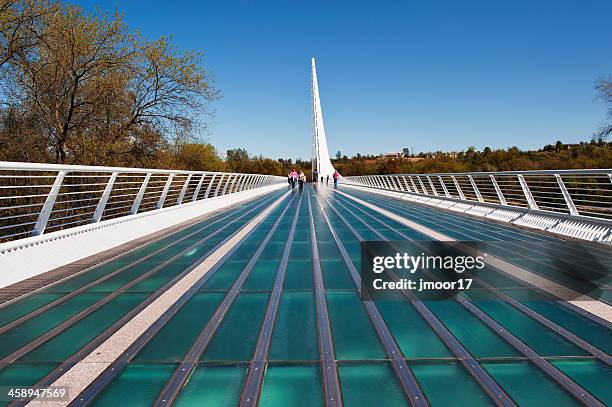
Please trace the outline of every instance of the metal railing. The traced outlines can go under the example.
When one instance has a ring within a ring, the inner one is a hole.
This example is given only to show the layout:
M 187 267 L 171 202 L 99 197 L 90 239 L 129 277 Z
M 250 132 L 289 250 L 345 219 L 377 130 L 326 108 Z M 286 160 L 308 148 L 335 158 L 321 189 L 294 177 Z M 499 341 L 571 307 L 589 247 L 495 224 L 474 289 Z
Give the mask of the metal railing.
M 589 169 L 581 170 L 491 172 L 422 174 L 375 175 L 345 177 L 346 181 L 375 188 L 404 192 L 425 196 L 443 198 L 469 203 L 478 203 L 559 215 L 590 218 L 594 220 L 612 220 L 612 169 Z
M 0 162 L 0 242 L 19 239 L 73 227 L 160 209 L 287 181 L 283 177 L 253 174 L 171 170 L 83 166 L 6 162 Z

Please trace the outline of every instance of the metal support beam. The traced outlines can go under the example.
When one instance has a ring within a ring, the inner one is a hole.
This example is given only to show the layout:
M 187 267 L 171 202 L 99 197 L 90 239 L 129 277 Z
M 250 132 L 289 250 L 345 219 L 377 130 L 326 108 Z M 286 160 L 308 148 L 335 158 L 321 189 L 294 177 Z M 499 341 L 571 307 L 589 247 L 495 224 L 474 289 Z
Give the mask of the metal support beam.
M 147 173 L 145 177 L 136 196 L 129 213 L 132 214 L 136 214 L 138 211 L 143 197 L 147 188 L 148 184 L 149 181 L 152 175 L 151 173 Z
M 219 181 L 215 190 L 214 195 L 215 197 L 219 196 L 219 192 L 224 179 L 226 175 L 224 173 L 219 180 Z
M 118 172 L 113 172 L 110 177 L 95 210 L 94 214 L 92 218 L 91 223 L 96 223 L 100 221 L 111 193 L 115 181 L 118 175 Z
M 429 182 L 429 184 L 432 190 L 434 195 L 437 196 L 438 196 L 438 194 L 437 190 L 436 190 L 432 180 L 430 176 L 426 176 L 426 177 Z
M 191 201 L 196 201 L 200 191 L 203 184 L 203 182 L 206 176 L 206 174 L 202 174 L 194 191 Z
M 479 202 L 484 202 L 484 200 L 473 178 L 471 175 L 468 175 L 468 178 Z
M 192 177 L 192 174 L 189 174 L 183 186 L 177 199 L 177 200 L 176 204 L 179 205 L 181 204 L 183 200 L 187 190 L 190 181 Z
M 174 174 L 169 174 L 169 175 L 164 188 L 156 206 L 156 209 L 162 209 L 171 186 L 174 176 Z
M 31 233 L 33 237 L 43 234 L 47 224 L 57 197 L 62 185 L 64 179 L 68 171 L 59 171 L 52 186 L 43 206 L 40 212 L 36 223 Z
M 490 177 L 492 183 L 495 189 L 499 200 L 502 205 L 507 205 L 506 199 L 505 198 L 499 186 L 497 181 L 494 176 L 494 175 L 491 174 Z
M 461 200 L 465 200 L 465 196 L 455 176 L 451 176 L 451 177 L 456 188 L 458 193 Z
M 539 209 L 537 204 L 522 174 L 517 175 L 517 176 L 527 202 L 530 209 L 535 209 L 535 210 Z
M 560 175 L 561 174 L 555 174 L 555 177 L 562 193 L 569 211 L 571 215 L 579 215 L 577 208 L 576 208 L 571 196 L 564 183 Z
M 443 178 L 440 176 L 438 176 L 438 179 L 446 197 L 448 198 L 452 197 L 451 196 L 446 185 L 445 184 Z

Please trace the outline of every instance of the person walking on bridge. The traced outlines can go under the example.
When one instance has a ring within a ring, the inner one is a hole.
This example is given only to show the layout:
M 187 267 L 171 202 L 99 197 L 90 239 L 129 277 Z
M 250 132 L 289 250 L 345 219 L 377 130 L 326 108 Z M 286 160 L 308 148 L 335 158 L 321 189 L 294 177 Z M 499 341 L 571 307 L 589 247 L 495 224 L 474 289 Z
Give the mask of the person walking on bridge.
M 298 182 L 299 182 L 299 190 L 302 191 L 304 187 L 304 185 L 306 181 L 307 180 L 305 175 L 303 171 L 300 171 Z
M 298 177 L 298 174 L 296 170 L 294 169 L 293 168 L 290 174 L 291 182 L 292 189 L 294 189 L 296 185 Z
M 333 172 L 334 188 L 337 188 L 338 184 L 338 182 L 340 175 L 336 169 L 334 173 Z

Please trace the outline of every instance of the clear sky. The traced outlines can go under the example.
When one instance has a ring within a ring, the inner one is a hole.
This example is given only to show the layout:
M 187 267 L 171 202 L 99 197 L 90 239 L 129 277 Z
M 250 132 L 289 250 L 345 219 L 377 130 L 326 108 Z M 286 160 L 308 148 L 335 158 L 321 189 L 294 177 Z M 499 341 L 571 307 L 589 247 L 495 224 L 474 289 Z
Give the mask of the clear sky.
M 171 34 L 179 47 L 205 52 L 205 66 L 212 71 L 223 98 L 211 107 L 217 112 L 206 139 L 223 152 L 228 148 L 244 147 L 251 153 L 272 157 L 309 158 L 311 146 L 310 91 L 310 57 L 316 57 L 322 103 L 330 152 L 342 151 L 346 155 L 396 151 L 413 146 L 417 151 L 460 150 L 472 146 L 535 148 L 559 139 L 568 143 L 588 139 L 605 117 L 605 107 L 594 101 L 594 82 L 600 76 L 612 74 L 612 0 L 403 1 L 240 1 L 78 0 L 87 10 L 97 6 L 106 11 L 116 7 L 125 12 L 128 24 L 150 38 Z

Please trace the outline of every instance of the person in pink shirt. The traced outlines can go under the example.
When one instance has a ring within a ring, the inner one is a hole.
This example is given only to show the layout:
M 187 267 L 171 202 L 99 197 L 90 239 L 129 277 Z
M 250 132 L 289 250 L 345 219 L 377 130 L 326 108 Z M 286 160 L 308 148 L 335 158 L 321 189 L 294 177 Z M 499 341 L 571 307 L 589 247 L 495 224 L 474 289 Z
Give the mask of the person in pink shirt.
M 292 187 L 292 189 L 295 188 L 296 182 L 297 184 L 298 175 L 297 171 L 294 169 L 293 168 L 290 174 L 291 181 Z
M 334 187 L 337 188 L 338 182 L 340 175 L 337 170 L 333 173 Z

